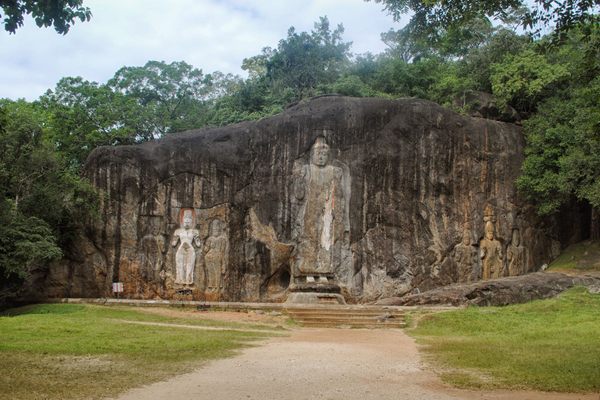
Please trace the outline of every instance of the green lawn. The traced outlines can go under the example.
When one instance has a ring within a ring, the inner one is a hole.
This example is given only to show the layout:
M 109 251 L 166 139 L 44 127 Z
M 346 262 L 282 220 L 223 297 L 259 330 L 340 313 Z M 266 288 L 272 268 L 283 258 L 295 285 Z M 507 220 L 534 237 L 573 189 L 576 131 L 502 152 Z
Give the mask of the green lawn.
M 600 294 L 589 294 L 584 288 L 574 288 L 557 298 L 503 307 L 473 307 L 462 310 L 441 313 L 424 317 L 409 333 L 415 337 L 433 363 L 441 370 L 442 379 L 456 386 L 470 388 L 505 388 L 568 392 L 600 392 Z
M 95 399 L 119 393 L 126 389 L 162 379 L 192 369 L 209 360 L 233 355 L 236 350 L 248 345 L 254 340 L 265 337 L 270 333 L 251 330 L 261 327 L 239 324 L 163 317 L 134 310 L 97 306 L 65 304 L 49 304 L 10 310 L 0 317 L 0 399 Z M 227 330 L 218 331 L 130 324 L 124 321 L 164 322 L 191 325 L 204 325 L 250 329 L 244 332 Z

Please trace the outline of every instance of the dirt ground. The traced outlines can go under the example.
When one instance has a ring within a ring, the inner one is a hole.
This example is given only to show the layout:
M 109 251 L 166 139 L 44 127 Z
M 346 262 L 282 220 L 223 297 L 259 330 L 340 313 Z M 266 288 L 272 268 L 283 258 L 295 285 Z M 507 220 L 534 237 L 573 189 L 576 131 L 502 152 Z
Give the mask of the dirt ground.
M 447 387 L 422 362 L 414 341 L 401 330 L 323 329 L 298 328 L 291 331 L 290 336 L 273 338 L 263 342 L 257 347 L 248 348 L 235 357 L 212 362 L 194 371 L 168 380 L 132 390 L 120 396 L 116 400 L 251 399 L 261 400 L 332 399 L 357 400 L 379 399 L 442 400 L 458 399 L 499 400 L 517 399 L 540 400 L 600 400 L 599 394 L 579 395 L 533 392 L 497 391 L 486 392 L 458 390 Z

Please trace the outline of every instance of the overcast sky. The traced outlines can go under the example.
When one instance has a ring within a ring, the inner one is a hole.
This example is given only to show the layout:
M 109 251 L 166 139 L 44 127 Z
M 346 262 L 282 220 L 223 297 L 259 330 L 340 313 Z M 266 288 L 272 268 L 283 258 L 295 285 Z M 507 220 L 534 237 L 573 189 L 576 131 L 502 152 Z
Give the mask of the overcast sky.
M 93 16 L 90 22 L 76 23 L 66 35 L 59 35 L 51 28 L 37 28 L 32 19 L 26 19 L 25 25 L 12 35 L 0 30 L 0 97 L 35 99 L 48 89 L 52 89 L 61 77 L 80 76 L 91 81 L 106 82 L 121 66 L 141 66 L 149 60 L 171 61 L 184 61 L 208 73 L 216 70 L 244 75 L 240 67 L 243 59 L 260 53 L 264 46 L 276 47 L 278 41 L 286 36 L 289 27 L 293 26 L 299 31 L 310 31 L 320 16 L 328 15 L 332 28 L 342 22 L 345 28 L 344 40 L 353 42 L 352 53 L 378 53 L 386 49 L 380 38 L 380 33 L 401 26 L 383 11 L 380 4 L 358 0 L 171 0 L 85 0 L 84 4 L 91 8 Z

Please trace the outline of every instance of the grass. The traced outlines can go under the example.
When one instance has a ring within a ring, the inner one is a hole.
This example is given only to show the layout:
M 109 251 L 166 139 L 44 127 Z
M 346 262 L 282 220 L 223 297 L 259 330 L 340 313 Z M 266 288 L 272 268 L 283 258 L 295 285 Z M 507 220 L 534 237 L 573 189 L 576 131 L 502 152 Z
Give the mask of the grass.
M 256 340 L 267 336 L 267 332 L 222 330 L 218 331 L 130 324 L 124 321 L 142 321 L 241 328 L 248 325 L 195 319 L 167 317 L 143 313 L 137 310 L 85 305 L 61 304 L 49 304 L 32 306 L 11 310 L 0 317 L 0 399 L 96 399 L 115 395 L 127 389 L 163 379 L 178 373 L 190 370 L 209 360 L 230 356 L 238 350 Z
M 441 368 L 443 380 L 458 387 L 475 389 L 484 388 L 534 389 L 545 391 L 572 392 L 600 392 L 600 295 L 588 293 L 585 288 L 573 288 L 557 298 L 504 307 L 471 308 L 425 316 L 416 328 L 409 331 L 424 348 L 427 355 L 435 365 Z
M 600 241 L 591 241 L 587 240 L 570 246 L 562 252 L 560 256 L 549 265 L 549 270 L 554 271 L 579 271 L 583 272 L 594 271 L 600 271 Z

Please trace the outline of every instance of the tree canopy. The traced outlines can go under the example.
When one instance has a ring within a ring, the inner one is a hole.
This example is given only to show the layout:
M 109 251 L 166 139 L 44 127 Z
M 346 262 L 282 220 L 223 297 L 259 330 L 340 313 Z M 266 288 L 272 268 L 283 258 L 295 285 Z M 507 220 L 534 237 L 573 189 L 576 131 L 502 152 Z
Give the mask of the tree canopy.
M 413 13 L 409 25 L 415 34 L 432 39 L 437 39 L 441 31 L 459 29 L 468 25 L 471 21 L 483 18 L 491 18 L 506 23 L 515 23 L 537 35 L 541 33 L 546 29 L 552 29 L 556 34 L 561 35 L 580 25 L 589 23 L 594 21 L 599 10 L 600 4 L 599 0 L 535 0 L 531 2 L 522 0 L 486 0 L 482 1 L 466 0 L 436 0 L 430 1 L 408 0 L 372 0 L 383 5 L 385 9 L 397 20 L 409 12 Z
M 38 27 L 48 27 L 53 26 L 56 32 L 62 34 L 66 34 L 78 18 L 82 22 L 90 20 L 92 15 L 91 10 L 87 7 L 83 6 L 83 0 L 0 0 L 0 19 L 4 24 L 4 29 L 11 33 L 15 33 L 17 29 L 23 26 L 25 15 L 31 15 Z

